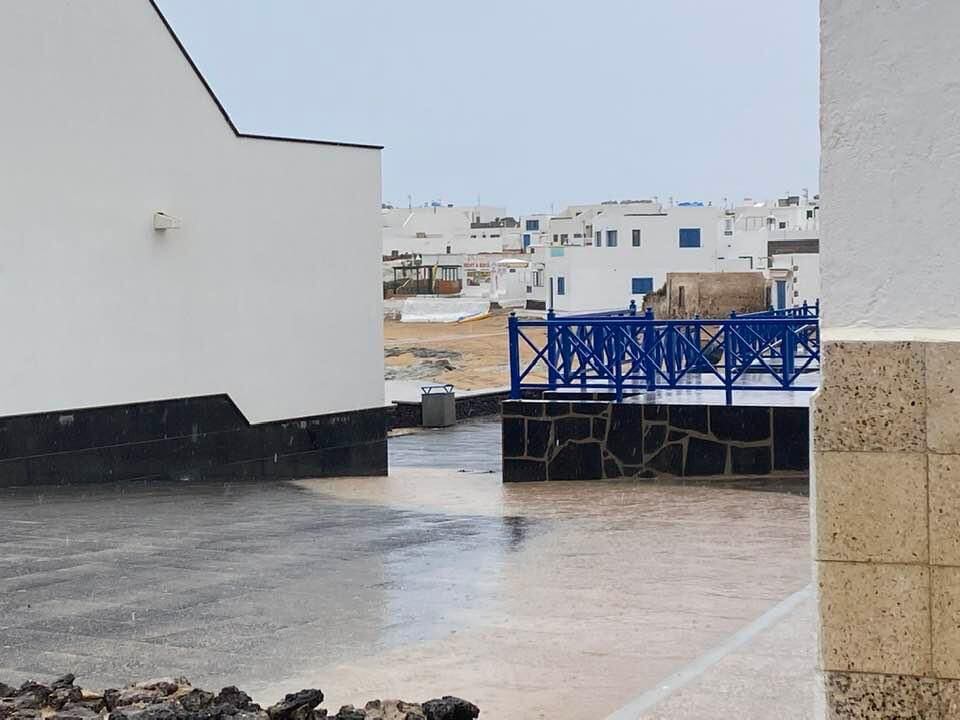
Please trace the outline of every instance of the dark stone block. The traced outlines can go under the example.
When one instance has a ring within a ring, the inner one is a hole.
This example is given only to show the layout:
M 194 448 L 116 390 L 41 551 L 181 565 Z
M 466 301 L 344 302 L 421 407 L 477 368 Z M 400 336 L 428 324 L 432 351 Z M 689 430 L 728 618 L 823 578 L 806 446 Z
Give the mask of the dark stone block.
M 526 420 L 521 418 L 509 417 L 505 417 L 502 421 L 502 451 L 504 457 L 523 457 L 526 453 Z
M 600 443 L 591 442 L 587 443 L 568 443 L 554 457 L 549 464 L 547 477 L 551 480 L 594 480 L 603 478 L 603 465 L 601 455 L 601 448 Z
M 665 442 L 667 433 L 667 426 L 660 424 L 645 424 L 643 432 L 643 453 L 646 455 L 652 455 L 659 451 Z
M 422 407 L 420 403 L 409 403 L 395 402 L 392 411 L 389 425 L 390 429 L 418 427 L 422 426 Z
M 668 406 L 662 405 L 644 405 L 643 416 L 645 420 L 658 421 L 668 421 Z
M 547 466 L 545 462 L 533 460 L 503 459 L 503 482 L 521 482 L 544 481 L 547 479 L 546 470 Z
M 527 430 L 526 432 L 527 444 L 526 454 L 531 457 L 540 458 L 545 458 L 550 443 L 551 431 L 553 424 L 551 421 L 530 419 L 525 422 L 527 422 Z
M 570 403 L 566 402 L 551 402 L 546 405 L 546 415 L 549 417 L 555 417 L 567 415 L 571 413 Z
M 606 447 L 621 463 L 638 465 L 643 463 L 643 419 L 643 405 L 615 404 L 611 408 Z
M 705 406 L 688 406 L 674 405 L 669 407 L 669 421 L 671 426 L 682 429 L 694 431 L 704 434 L 708 434 L 708 408 Z
M 592 429 L 593 427 L 592 435 L 593 439 L 604 441 L 606 439 L 607 429 L 607 420 L 604 418 L 595 418 L 592 422 Z
M 527 417 L 532 417 L 536 418 L 543 417 L 544 413 L 545 403 L 538 401 L 511 401 L 503 403 L 504 411 L 505 415 L 508 403 L 511 407 L 511 414 Z
M 691 437 L 688 442 L 684 472 L 685 476 L 690 477 L 720 475 L 724 474 L 726 469 L 727 445 L 717 442 Z
M 771 452 L 769 447 L 744 447 L 730 446 L 732 474 L 741 475 L 766 475 L 770 473 L 772 465 L 771 458 Z
M 770 435 L 770 408 L 764 407 L 740 406 L 713 406 L 709 408 L 711 432 L 716 439 L 743 442 L 754 442 L 768 439 Z
M 672 475 L 679 476 L 683 476 L 683 446 L 680 444 L 667 444 L 659 453 L 649 460 L 646 464 L 650 469 Z
M 522 400 L 508 400 L 510 399 L 502 401 L 501 406 L 501 413 L 503 417 L 518 415 L 522 414 L 521 409 L 524 404 Z
M 809 447 L 810 437 L 809 412 L 808 408 L 776 407 L 773 411 L 773 469 L 779 471 L 809 471 Z
M 455 415 L 458 420 L 497 415 L 501 415 L 501 404 L 504 393 L 500 392 L 459 398 L 455 399 Z
M 622 474 L 619 464 L 612 460 L 608 459 L 604 461 L 604 477 L 610 479 L 620 478 Z
M 582 415 L 595 416 L 602 415 L 610 406 L 609 404 L 600 402 L 573 402 L 570 407 L 575 414 Z
M 561 445 L 570 440 L 577 440 L 590 439 L 592 432 L 592 426 L 590 418 L 563 417 L 554 421 L 554 433 L 557 443 Z

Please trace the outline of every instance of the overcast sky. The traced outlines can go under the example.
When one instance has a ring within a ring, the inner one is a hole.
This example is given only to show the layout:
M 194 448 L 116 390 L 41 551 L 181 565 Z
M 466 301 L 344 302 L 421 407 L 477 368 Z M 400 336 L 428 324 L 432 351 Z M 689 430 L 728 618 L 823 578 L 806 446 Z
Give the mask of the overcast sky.
M 471 3 L 443 0 L 158 0 L 171 22 L 241 131 L 383 144 L 383 201 L 401 205 L 434 201 L 504 205 L 514 214 L 577 203 L 654 196 L 684 200 L 761 197 L 818 188 L 818 3 L 814 0 L 492 0 Z

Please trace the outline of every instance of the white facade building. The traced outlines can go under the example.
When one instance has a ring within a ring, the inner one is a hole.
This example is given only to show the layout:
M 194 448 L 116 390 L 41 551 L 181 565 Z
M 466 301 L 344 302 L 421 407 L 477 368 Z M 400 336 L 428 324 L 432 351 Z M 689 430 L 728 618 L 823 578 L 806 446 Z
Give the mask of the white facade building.
M 819 299 L 819 197 L 811 201 L 795 195 L 768 202 L 745 201 L 741 206 L 729 209 L 700 203 L 663 204 L 652 199 L 569 206 L 558 216 L 538 216 L 539 231 L 527 249 L 536 256 L 528 271 L 528 305 L 532 308 L 548 307 L 552 286 L 554 308 L 560 311 L 598 311 L 627 307 L 631 298 L 640 302 L 644 294 L 661 288 L 669 272 L 723 272 L 762 271 L 770 282 L 772 305 L 783 308 Z
M 710 272 L 718 270 L 718 239 L 722 209 L 709 207 L 664 207 L 658 204 L 626 205 L 606 205 L 594 215 L 590 224 L 593 237 L 588 245 L 548 248 L 545 257 L 547 294 L 553 291 L 553 308 L 562 312 L 599 311 L 626 307 L 632 298 L 641 303 L 644 295 L 657 289 L 664 283 L 668 272 Z
M 237 130 L 158 9 L 150 0 L 14 0 L 4 3 L 0 34 L 0 87 L 4 88 L 0 184 L 0 301 L 7 310 L 0 370 L 0 413 L 37 414 L 41 425 L 52 413 L 50 447 L 65 447 L 57 429 L 82 421 L 94 426 L 110 413 L 126 413 L 125 430 L 149 438 L 182 432 L 202 444 L 205 419 L 182 428 L 136 426 L 132 412 L 144 422 L 156 403 L 177 402 L 194 409 L 213 396 L 228 396 L 241 435 L 253 424 L 382 408 L 384 402 L 380 280 L 380 156 L 379 147 L 248 135 Z M 136 477 L 167 473 L 183 458 L 164 455 L 135 470 Z M 320 432 L 302 447 L 319 465 Z M 25 448 L 36 457 L 46 452 L 39 434 Z M 134 471 L 103 460 L 115 480 Z M 261 462 L 240 453 L 229 462 Z M 156 423 L 173 422 L 171 413 L 158 413 Z M 280 452 L 272 467 L 289 469 Z
M 485 206 L 461 207 L 435 204 L 427 207 L 401 208 L 383 208 L 381 212 L 382 230 L 382 253 L 384 257 L 414 254 L 473 254 L 486 252 L 521 251 L 521 233 L 519 224 L 512 218 L 508 217 L 504 208 Z

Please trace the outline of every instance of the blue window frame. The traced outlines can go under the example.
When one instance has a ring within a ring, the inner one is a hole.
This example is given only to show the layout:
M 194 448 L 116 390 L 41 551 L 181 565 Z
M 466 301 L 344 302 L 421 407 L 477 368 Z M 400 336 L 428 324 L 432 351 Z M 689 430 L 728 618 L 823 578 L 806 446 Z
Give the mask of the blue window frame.
M 525 223 L 525 230 L 528 232 L 535 232 L 539 231 L 539 220 L 535 219 L 528 219 Z
M 653 292 L 653 277 L 633 277 L 631 283 L 632 295 L 639 295 Z
M 701 247 L 701 228 L 679 228 L 679 248 L 697 248 Z
M 617 230 L 607 230 L 607 247 L 616 247 L 618 243 Z
M 557 295 L 565 295 L 565 278 L 562 276 L 558 276 L 557 279 L 556 285 Z
M 523 235 L 523 247 L 529 247 L 531 243 L 531 235 L 527 233 Z

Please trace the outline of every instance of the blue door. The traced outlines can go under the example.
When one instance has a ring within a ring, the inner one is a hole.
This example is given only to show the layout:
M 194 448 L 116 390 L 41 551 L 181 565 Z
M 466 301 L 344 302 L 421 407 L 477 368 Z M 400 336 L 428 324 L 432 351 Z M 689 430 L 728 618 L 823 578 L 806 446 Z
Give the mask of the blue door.
M 776 283 L 776 309 L 786 309 L 787 286 L 787 282 L 779 279 Z

